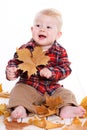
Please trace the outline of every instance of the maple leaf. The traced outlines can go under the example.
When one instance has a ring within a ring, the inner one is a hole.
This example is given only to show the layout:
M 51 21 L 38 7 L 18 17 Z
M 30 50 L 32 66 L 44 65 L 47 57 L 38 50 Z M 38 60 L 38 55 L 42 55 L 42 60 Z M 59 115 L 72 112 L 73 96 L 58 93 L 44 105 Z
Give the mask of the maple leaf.
M 63 126 L 65 124 L 54 123 L 45 119 L 46 118 L 40 118 L 42 119 L 35 117 L 34 119 L 30 119 L 29 122 L 31 124 L 41 128 L 45 128 L 46 130 L 54 128 L 59 128 Z
M 70 125 L 65 126 L 62 130 L 87 130 L 87 122 L 86 120 L 83 124 L 79 117 L 75 117 L 72 121 Z
M 24 71 L 23 72 L 27 71 L 28 72 L 28 76 L 31 76 L 32 74 L 36 74 L 37 70 L 36 67 L 39 65 L 46 65 L 49 59 L 49 57 L 45 55 L 45 52 L 43 52 L 42 48 L 38 46 L 39 47 L 35 47 L 34 52 L 33 50 L 32 55 L 29 49 L 25 48 L 21 49 L 17 49 L 16 52 L 17 50 L 18 60 L 24 62 L 18 65 L 19 70 L 20 69 Z
M 60 106 L 63 102 L 63 100 L 59 97 L 55 97 L 47 96 L 46 94 L 46 103 L 41 105 L 40 107 L 40 105 L 38 106 L 35 105 L 34 108 L 37 114 L 42 115 L 39 117 L 45 117 L 59 113 L 58 112 L 58 106 Z
M 46 108 L 44 105 L 43 105 L 39 106 L 34 106 L 35 109 L 37 114 L 41 115 L 49 113 L 48 112 L 47 106 Z
M 83 105 L 83 107 L 86 111 L 85 117 L 87 117 L 87 96 L 85 96 L 82 100 L 80 104 L 82 107 Z
M 2 84 L 0 84 L 0 98 L 9 98 L 10 96 L 11 95 L 7 92 L 4 92 L 2 86 Z
M 29 124 L 34 125 L 41 128 L 45 128 L 46 126 L 46 120 L 43 118 L 39 119 L 41 118 L 34 117 L 34 119 L 29 119 L 28 123 L 29 121 Z
M 10 113 L 7 109 L 7 108 L 6 104 L 0 104 L 0 115 L 5 115 L 3 116 L 7 117 L 11 114 Z
M 72 120 L 72 124 L 79 125 L 80 125 L 81 127 L 82 123 L 79 118 L 80 117 L 76 117 Z
M 32 51 L 33 55 L 33 59 L 32 59 L 36 66 L 41 65 L 46 65 L 49 59 L 49 57 L 45 55 L 45 53 L 42 49 L 42 48 L 38 46 L 37 48 L 36 46 L 33 52 Z
M 57 108 L 57 107 L 63 103 L 63 101 L 59 96 L 57 97 L 46 96 L 46 104 L 45 104 L 48 108 L 49 106 L 49 109 L 53 110 Z
M 0 92 L 0 98 L 9 98 L 10 96 L 11 95 L 7 92 Z
M 48 107 L 48 112 L 45 114 L 38 116 L 42 118 L 45 117 L 47 117 L 53 115 L 55 115 L 56 114 L 58 110 L 54 109 L 55 110 L 50 110 Z
M 26 123 L 24 122 L 25 123 L 21 122 L 13 121 L 9 121 L 6 119 L 5 118 L 4 123 L 6 127 L 6 130 L 24 130 L 22 129 L 30 124 L 28 123 Z
M 87 120 L 86 120 L 83 125 L 83 127 L 87 127 Z
M 2 88 L 2 84 L 0 84 L 0 92 L 4 91 L 3 90 Z

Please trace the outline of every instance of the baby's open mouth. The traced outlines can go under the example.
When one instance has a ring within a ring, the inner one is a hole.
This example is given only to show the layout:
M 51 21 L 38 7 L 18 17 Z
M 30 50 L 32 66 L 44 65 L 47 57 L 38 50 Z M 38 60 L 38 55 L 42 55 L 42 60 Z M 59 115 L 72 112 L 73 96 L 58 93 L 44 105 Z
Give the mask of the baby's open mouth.
M 46 36 L 44 35 L 39 35 L 39 38 L 42 39 L 46 38 Z

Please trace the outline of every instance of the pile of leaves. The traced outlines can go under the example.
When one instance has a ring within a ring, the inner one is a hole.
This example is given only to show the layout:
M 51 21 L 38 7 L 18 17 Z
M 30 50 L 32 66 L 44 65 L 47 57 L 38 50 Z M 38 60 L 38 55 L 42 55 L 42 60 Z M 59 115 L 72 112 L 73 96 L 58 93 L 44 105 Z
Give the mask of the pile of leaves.
M 77 117 L 73 119 L 70 125 L 66 125 L 65 123 L 53 123 L 53 122 L 48 120 L 45 118 L 39 118 L 38 116 L 34 116 L 34 118 L 30 119 L 29 119 L 27 123 L 22 122 L 18 122 L 14 121 L 10 122 L 6 119 L 5 121 L 4 119 L 4 123 L 6 126 L 6 130 L 14 130 L 12 129 L 17 130 L 23 130 L 23 128 L 28 127 L 31 125 L 33 125 L 37 127 L 41 128 L 45 130 L 48 130 L 56 128 L 61 128 L 61 130 L 87 130 L 87 120 L 84 121 L 84 123 L 80 120 L 81 119 Z
M 73 119 L 70 125 L 67 125 L 63 123 L 55 123 L 47 119 L 47 117 L 48 117 L 52 115 L 57 114 L 58 109 L 57 106 L 60 106 L 63 102 L 61 98 L 59 97 L 53 97 L 55 98 L 48 96 L 46 96 L 46 103 L 40 106 L 34 106 L 36 110 L 36 112 L 37 114 L 32 117 L 34 118 L 29 118 L 28 122 L 27 123 L 14 121 L 9 122 L 6 118 L 4 121 L 4 123 L 7 129 L 8 130 L 16 129 L 17 130 L 23 130 L 24 127 L 29 127 L 31 125 L 38 126 L 36 127 L 47 129 L 45 130 L 56 128 L 61 128 L 63 130 L 87 130 L 87 120 L 84 121 L 84 123 L 81 121 L 83 120 L 77 117 Z
M 28 76 L 29 78 L 32 74 L 36 74 L 37 70 L 36 67 L 40 65 L 46 65 L 49 60 L 49 57 L 45 55 L 45 53 L 42 49 L 41 47 L 37 46 L 37 48 L 36 46 L 34 50 L 31 54 L 31 51 L 29 49 L 25 48 L 21 49 L 17 49 L 17 51 L 16 51 L 18 56 L 18 60 L 21 61 L 22 61 L 22 63 L 18 65 L 18 68 L 24 72 L 28 71 L 26 72 L 28 72 Z
M 17 129 L 20 130 L 18 129 L 22 130 L 25 126 L 34 125 L 41 128 L 49 129 L 62 127 L 64 124 L 59 124 L 53 123 L 50 121 L 46 120 L 46 117 L 56 114 L 57 114 L 58 110 L 58 109 L 57 107 L 61 105 L 63 102 L 61 98 L 59 97 L 51 97 L 46 95 L 46 103 L 40 106 L 34 106 L 34 107 L 36 110 L 37 116 L 36 116 L 32 119 L 28 119 L 30 120 L 26 123 L 24 123 L 20 122 L 20 123 L 16 121 L 12 121 L 10 122 L 6 119 L 5 118 L 4 123 L 5 125 L 7 130 Z
M 61 98 L 62 97 L 57 96 L 59 97 L 53 97 L 46 95 L 45 94 L 46 98 L 46 102 L 40 106 L 41 105 L 37 106 L 34 106 L 35 110 L 36 110 L 36 114 L 40 116 L 41 117 L 45 117 L 50 116 L 55 114 L 58 115 L 59 111 L 59 109 L 57 109 L 61 106 L 59 105 L 62 105 L 63 101 Z

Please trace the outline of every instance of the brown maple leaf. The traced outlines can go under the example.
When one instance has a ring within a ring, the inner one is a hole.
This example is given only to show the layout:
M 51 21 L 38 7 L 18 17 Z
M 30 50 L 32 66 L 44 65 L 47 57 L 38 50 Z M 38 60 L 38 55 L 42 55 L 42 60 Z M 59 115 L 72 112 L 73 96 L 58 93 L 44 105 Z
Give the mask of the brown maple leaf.
M 35 117 L 34 119 L 30 119 L 29 122 L 31 125 L 34 125 L 41 128 L 45 128 L 45 130 L 51 129 L 54 128 L 59 128 L 63 126 L 64 126 L 64 124 L 56 123 L 54 123 L 45 119 L 46 118 L 39 118 Z
M 6 130 L 23 130 L 24 127 L 29 126 L 29 123 L 26 123 L 14 121 L 10 121 L 10 122 L 6 119 L 5 118 L 4 123 L 6 127 Z
M 63 100 L 59 97 L 55 97 L 47 96 L 46 94 L 46 103 L 41 105 L 42 106 L 38 105 L 39 106 L 34 105 L 34 108 L 37 114 L 42 115 L 39 117 L 45 117 L 56 114 L 60 111 L 58 111 L 58 106 L 60 106 L 63 102 Z
M 20 69 L 24 71 L 23 72 L 27 71 L 28 73 L 29 78 L 32 74 L 36 74 L 37 70 L 36 67 L 39 65 L 46 65 L 49 59 L 49 57 L 45 55 L 45 52 L 43 52 L 42 48 L 38 46 L 39 47 L 35 47 L 34 51 L 33 51 L 31 56 L 31 52 L 28 50 L 30 49 L 25 48 L 21 49 L 17 49 L 18 60 L 24 62 L 18 65 L 19 70 Z
M 59 96 L 57 97 L 46 96 L 46 104 L 45 104 L 49 109 L 53 110 L 57 108 L 57 107 L 63 103 L 63 101 Z
M 37 114 L 41 115 L 49 113 L 48 112 L 48 108 L 43 105 L 39 106 L 38 104 L 38 106 L 34 106 L 35 109 Z

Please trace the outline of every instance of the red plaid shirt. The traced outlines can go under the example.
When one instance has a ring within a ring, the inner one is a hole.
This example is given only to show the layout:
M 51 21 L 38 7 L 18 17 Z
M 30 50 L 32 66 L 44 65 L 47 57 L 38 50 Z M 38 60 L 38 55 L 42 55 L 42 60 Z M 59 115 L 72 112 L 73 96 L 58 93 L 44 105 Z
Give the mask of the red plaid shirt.
M 51 48 L 50 47 L 48 51 L 46 51 L 46 55 L 50 57 L 50 59 L 47 65 L 45 66 L 41 65 L 37 67 L 37 74 L 33 75 L 31 75 L 28 79 L 27 72 L 22 73 L 24 72 L 18 71 L 17 77 L 18 76 L 20 76 L 19 81 L 16 83 L 24 83 L 29 85 L 33 87 L 42 94 L 45 94 L 46 91 L 49 95 L 52 95 L 58 87 L 59 87 L 63 86 L 59 84 L 58 81 L 62 80 L 68 76 L 71 72 L 70 63 L 68 59 L 68 56 L 66 51 L 59 43 L 55 42 L 54 43 Z M 41 77 L 39 73 L 41 69 L 45 68 L 44 67 L 48 68 L 52 73 L 52 77 L 51 77 L 48 79 L 44 77 Z M 30 49 L 31 53 L 34 49 L 34 48 L 37 44 L 33 41 L 32 40 L 26 44 L 22 45 L 20 48 L 20 49 L 22 48 L 26 48 Z M 17 55 L 15 52 L 14 58 L 8 62 L 9 67 L 11 65 L 17 65 L 21 62 L 17 60 Z

